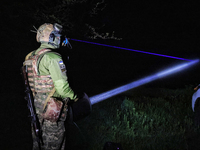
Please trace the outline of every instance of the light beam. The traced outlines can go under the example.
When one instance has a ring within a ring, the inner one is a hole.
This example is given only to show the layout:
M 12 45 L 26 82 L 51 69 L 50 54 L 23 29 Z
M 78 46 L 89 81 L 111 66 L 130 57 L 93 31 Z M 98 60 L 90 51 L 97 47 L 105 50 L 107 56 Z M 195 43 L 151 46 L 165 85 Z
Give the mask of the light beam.
M 126 91 L 142 85 L 148 83 L 157 79 L 160 78 L 170 75 L 174 73 L 176 73 L 185 69 L 192 65 L 197 64 L 195 63 L 199 62 L 199 59 L 185 63 L 181 64 L 180 64 L 176 66 L 172 67 L 160 72 L 154 74 L 138 80 L 122 86 L 117 88 L 100 94 L 90 97 L 90 100 L 92 105 L 104 100 L 111 97 Z
M 81 42 L 92 44 L 103 46 L 108 47 L 120 49 L 131 51 L 143 53 L 153 55 L 164 57 L 175 59 L 187 61 L 191 61 L 193 60 L 182 58 L 177 57 L 166 55 L 160 54 L 149 52 L 137 50 L 126 48 L 114 46 L 103 44 L 97 43 L 86 41 L 75 39 L 69 39 L 71 40 Z

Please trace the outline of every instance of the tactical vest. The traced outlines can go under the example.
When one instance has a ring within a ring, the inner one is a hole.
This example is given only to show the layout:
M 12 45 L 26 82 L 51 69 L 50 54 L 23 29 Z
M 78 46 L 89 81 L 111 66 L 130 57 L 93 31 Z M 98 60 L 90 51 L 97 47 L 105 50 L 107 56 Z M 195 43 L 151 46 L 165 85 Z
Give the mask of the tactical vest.
M 53 81 L 50 75 L 40 75 L 39 70 L 39 65 L 40 61 L 42 58 L 46 53 L 52 52 L 51 50 L 47 49 L 42 49 L 36 54 L 35 55 L 35 51 L 30 54 L 32 55 L 25 57 L 27 58 L 23 64 L 25 66 L 26 66 L 28 78 L 29 84 L 34 97 L 34 102 L 37 114 L 41 114 L 43 110 L 43 108 L 45 101 L 48 96 L 48 95 L 52 90 L 54 87 Z

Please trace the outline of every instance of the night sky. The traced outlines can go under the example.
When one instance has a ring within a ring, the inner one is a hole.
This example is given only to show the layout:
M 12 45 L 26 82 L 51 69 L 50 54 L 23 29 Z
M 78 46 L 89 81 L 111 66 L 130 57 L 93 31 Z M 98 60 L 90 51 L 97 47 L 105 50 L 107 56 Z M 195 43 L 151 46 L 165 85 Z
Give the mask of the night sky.
M 106 10 L 101 19 L 107 24 L 105 30 L 114 30 L 117 37 L 121 37 L 122 41 L 112 41 L 98 40 L 93 42 L 98 42 L 117 46 L 135 49 L 173 56 L 190 59 L 194 59 L 199 58 L 199 33 L 198 35 L 199 22 L 198 17 L 200 13 L 197 4 L 184 2 L 182 3 L 172 1 L 162 2 L 130 1 L 125 2 L 114 2 L 106 7 L 110 8 Z M 85 68 L 89 74 L 87 79 L 97 84 L 90 85 L 98 88 L 99 84 L 107 90 L 114 87 L 125 84 L 166 68 L 183 62 L 183 61 L 172 59 L 133 52 L 129 52 L 122 50 L 115 49 L 81 43 L 73 42 L 74 47 L 79 46 L 86 49 L 80 53 L 85 58 L 80 59 L 82 66 L 81 68 Z M 198 65 L 195 66 L 187 70 L 158 81 L 159 83 L 154 82 L 150 85 L 157 85 L 160 87 L 178 88 L 190 84 L 198 84 L 198 76 L 199 72 Z M 85 61 L 89 59 L 92 64 Z M 89 68 L 93 68 L 91 72 Z M 107 80 L 102 82 L 103 79 Z M 95 77 L 99 75 L 101 77 Z
M 111 33 L 115 30 L 115 36 L 123 39 L 121 40 L 93 40 L 93 42 L 101 43 L 151 52 L 173 56 L 190 59 L 196 59 L 199 55 L 199 33 L 198 35 L 199 22 L 198 18 L 200 13 L 197 3 L 193 2 L 176 2 L 172 1 L 162 2 L 150 2 L 135 0 L 137 1 L 127 1 L 122 3 L 121 1 L 109 1 L 105 9 L 97 17 L 90 20 L 84 20 L 94 25 L 100 23 L 100 22 L 105 24 L 101 31 Z M 132 81 L 165 68 L 171 65 L 181 62 L 176 60 L 143 54 L 132 52 L 126 52 L 123 50 L 109 48 L 77 42 L 71 41 L 73 47 L 72 51 L 66 48 L 62 50 L 63 58 L 70 54 L 70 62 L 68 74 L 73 77 L 73 80 L 79 80 L 78 82 L 74 81 L 75 86 L 81 82 L 83 75 L 86 78 L 82 84 L 92 83 L 95 79 L 97 87 L 100 81 L 106 79 L 106 83 L 111 82 L 110 84 L 119 82 L 116 86 Z M 1 51 L 3 57 L 1 60 L 4 73 L 7 73 L 6 77 L 6 81 L 11 80 L 15 81 L 20 77 L 16 75 L 10 79 L 9 74 L 17 74 L 26 54 L 33 50 L 38 48 L 39 44 L 35 40 L 35 33 L 30 32 L 33 28 L 33 24 L 37 27 L 41 24 L 32 19 L 33 11 L 37 8 L 42 8 L 42 5 L 34 5 L 34 1 L 26 2 L 25 0 L 13 3 L 5 2 L 1 5 L 2 35 L 1 37 L 3 45 L 4 51 Z M 71 37 L 76 39 L 89 40 L 82 36 L 75 33 L 70 33 Z M 15 61 L 8 61 L 8 58 L 13 60 Z M 13 69 L 9 69 L 11 65 Z M 111 87 L 107 85 L 108 89 Z
M 199 49 L 199 18 L 200 14 L 199 5 L 193 1 L 189 2 L 164 1 L 153 1 L 135 0 L 115 1 L 113 0 L 108 2 L 106 9 L 95 19 L 89 21 L 93 24 L 97 24 L 101 22 L 105 23 L 105 27 L 101 31 L 110 32 L 115 31 L 115 36 L 123 39 L 121 40 L 91 40 L 90 41 L 146 51 L 173 56 L 191 59 L 199 58 L 200 54 Z M 69 81 L 72 88 L 76 90 L 85 91 L 90 96 L 130 82 L 158 71 L 182 62 L 184 61 L 126 51 L 118 49 L 109 48 L 72 41 L 73 50 L 65 49 L 60 50 L 64 58 L 69 54 L 68 71 Z M 32 0 L 31 2 L 21 0 L 13 3 L 6 1 L 0 5 L 1 29 L 1 75 L 2 79 L 0 92 L 3 97 L 0 104 L 6 108 L 1 114 L 1 118 L 6 121 L 13 117 L 10 115 L 21 109 L 25 109 L 23 98 L 24 87 L 22 79 L 20 75 L 20 68 L 26 55 L 31 51 L 36 49 L 40 46 L 35 40 L 35 34 L 30 31 L 33 25 L 37 27 L 41 24 L 45 23 L 46 21 L 40 23 L 32 19 L 33 11 L 37 6 Z M 154 82 L 148 85 L 153 86 L 171 88 L 180 87 L 191 84 L 199 84 L 200 80 L 199 77 L 200 73 L 199 68 L 199 63 L 192 68 L 190 68 L 185 71 L 164 79 L 160 79 L 159 82 Z M 72 32 L 70 35 L 74 38 L 85 40 L 89 40 L 80 36 L 75 37 Z M 10 110 L 12 104 L 19 107 Z M 10 129 L 12 127 L 4 126 L 5 131 Z M 22 116 L 13 116 L 17 118 Z M 26 115 L 21 118 L 26 118 Z M 6 112 L 8 115 L 4 115 Z

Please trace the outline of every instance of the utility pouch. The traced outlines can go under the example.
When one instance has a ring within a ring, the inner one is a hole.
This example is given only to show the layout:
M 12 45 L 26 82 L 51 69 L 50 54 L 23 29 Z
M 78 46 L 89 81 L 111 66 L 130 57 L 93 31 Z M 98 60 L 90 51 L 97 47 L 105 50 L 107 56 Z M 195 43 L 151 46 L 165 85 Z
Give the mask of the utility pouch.
M 43 111 L 43 115 L 42 113 L 43 119 L 44 119 L 48 120 L 52 122 L 57 122 L 60 117 L 63 106 L 63 102 L 56 99 L 57 98 L 50 97 L 50 98 L 47 102 L 45 107 Z
M 65 121 L 67 117 L 68 109 L 68 104 L 69 98 L 66 98 L 64 103 L 63 104 L 62 110 L 60 116 L 59 120 L 61 121 Z
M 65 115 L 64 117 L 64 112 L 62 111 L 64 111 L 66 106 L 64 104 L 61 100 L 59 100 L 54 97 L 52 97 L 55 91 L 55 87 L 54 87 L 50 94 L 48 96 L 45 102 L 43 110 L 43 114 L 42 115 L 43 119 L 44 119 L 48 120 L 52 122 L 56 122 L 60 119 L 64 120 L 63 119 L 67 117 Z

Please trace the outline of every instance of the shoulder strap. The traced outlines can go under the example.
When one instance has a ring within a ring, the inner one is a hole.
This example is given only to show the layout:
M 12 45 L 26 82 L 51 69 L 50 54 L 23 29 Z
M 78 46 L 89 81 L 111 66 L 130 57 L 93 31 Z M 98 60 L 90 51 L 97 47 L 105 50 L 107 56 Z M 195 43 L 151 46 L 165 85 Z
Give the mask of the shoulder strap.
M 34 55 L 35 53 L 35 51 L 30 52 L 25 58 L 25 62 L 28 58 L 29 60 L 29 57 Z
M 50 97 L 53 96 L 54 92 L 55 94 L 55 87 L 54 87 L 51 92 L 46 99 L 45 102 L 43 109 L 44 110 L 48 101 L 49 101 Z
M 40 74 L 39 69 L 39 65 L 41 60 L 46 53 L 49 53 L 53 51 L 47 51 L 39 55 L 39 58 L 38 56 L 36 67 L 37 65 L 38 76 Z

